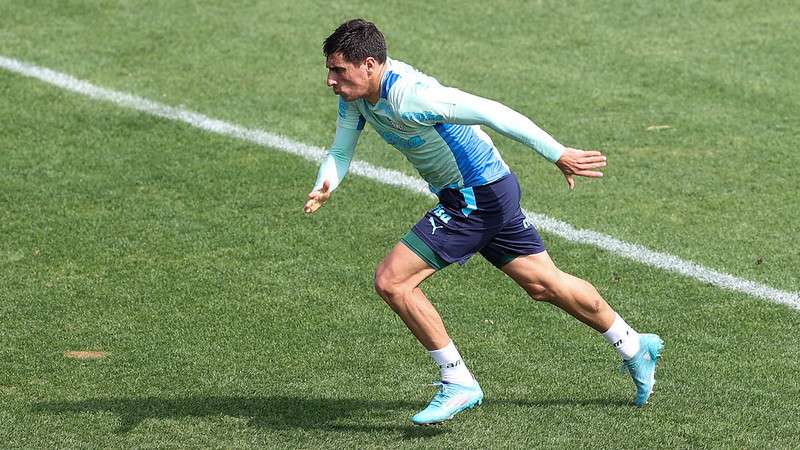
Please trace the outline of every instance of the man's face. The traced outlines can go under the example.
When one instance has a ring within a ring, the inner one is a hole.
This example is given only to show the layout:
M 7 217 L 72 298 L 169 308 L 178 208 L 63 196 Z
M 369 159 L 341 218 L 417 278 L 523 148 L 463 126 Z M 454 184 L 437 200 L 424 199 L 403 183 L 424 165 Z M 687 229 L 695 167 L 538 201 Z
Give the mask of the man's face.
M 326 66 L 328 69 L 326 84 L 333 89 L 334 93 L 340 96 L 346 101 L 352 101 L 366 96 L 370 87 L 367 61 L 360 64 L 354 64 L 346 60 L 341 53 L 335 53 L 327 57 L 326 62 Z

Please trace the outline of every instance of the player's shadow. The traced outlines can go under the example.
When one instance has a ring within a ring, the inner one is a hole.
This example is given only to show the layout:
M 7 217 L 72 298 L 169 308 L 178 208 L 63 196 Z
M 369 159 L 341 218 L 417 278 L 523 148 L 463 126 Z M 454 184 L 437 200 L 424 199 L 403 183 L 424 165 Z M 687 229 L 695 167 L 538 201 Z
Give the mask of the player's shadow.
M 633 401 L 620 398 L 606 398 L 580 399 L 565 398 L 561 399 L 531 400 L 507 399 L 496 399 L 491 402 L 503 405 L 509 405 L 517 407 L 542 409 L 543 408 L 567 406 L 568 407 L 590 407 L 594 406 L 604 408 L 610 408 L 629 407 L 633 405 Z
M 408 421 L 407 416 L 418 407 L 417 403 L 397 401 L 373 401 L 353 399 L 313 399 L 281 396 L 265 397 L 211 397 L 200 396 L 194 397 L 165 399 L 153 397 L 147 398 L 106 398 L 77 401 L 44 402 L 33 404 L 33 411 L 52 414 L 110 412 L 120 417 L 120 425 L 116 432 L 125 434 L 146 419 L 169 419 L 193 417 L 234 417 L 248 419 L 250 426 L 276 429 L 315 429 L 327 431 L 362 432 L 397 432 L 407 439 L 432 437 L 450 431 L 445 428 L 417 427 L 410 424 L 385 425 L 386 422 Z

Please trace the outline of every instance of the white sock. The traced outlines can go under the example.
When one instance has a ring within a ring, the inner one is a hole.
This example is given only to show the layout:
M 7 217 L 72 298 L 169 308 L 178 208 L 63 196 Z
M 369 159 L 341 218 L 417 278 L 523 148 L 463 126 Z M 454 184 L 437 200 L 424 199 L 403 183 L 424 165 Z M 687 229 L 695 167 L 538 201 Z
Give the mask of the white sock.
M 622 358 L 626 360 L 630 359 L 638 353 L 640 346 L 640 335 L 634 330 L 617 314 L 611 326 L 607 331 L 603 333 L 604 338 L 618 351 Z
M 451 340 L 446 347 L 441 349 L 429 351 L 429 353 L 441 370 L 441 377 L 442 381 L 468 386 L 474 384 L 474 378 L 467 368 L 454 344 Z

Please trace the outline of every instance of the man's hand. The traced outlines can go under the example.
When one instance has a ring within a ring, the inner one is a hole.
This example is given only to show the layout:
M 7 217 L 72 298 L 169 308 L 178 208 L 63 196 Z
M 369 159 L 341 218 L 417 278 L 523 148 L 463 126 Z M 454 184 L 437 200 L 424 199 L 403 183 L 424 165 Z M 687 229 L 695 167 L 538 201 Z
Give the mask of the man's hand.
M 602 177 L 603 173 L 599 171 L 591 170 L 607 166 L 606 158 L 600 151 L 585 151 L 566 147 L 564 152 L 555 164 L 557 165 L 564 175 L 568 184 L 570 190 L 574 189 L 575 183 L 572 175 L 588 177 Z
M 330 181 L 325 180 L 321 189 L 315 190 L 308 194 L 308 198 L 309 200 L 305 203 L 304 208 L 305 213 L 311 214 L 318 210 L 331 196 L 330 185 Z

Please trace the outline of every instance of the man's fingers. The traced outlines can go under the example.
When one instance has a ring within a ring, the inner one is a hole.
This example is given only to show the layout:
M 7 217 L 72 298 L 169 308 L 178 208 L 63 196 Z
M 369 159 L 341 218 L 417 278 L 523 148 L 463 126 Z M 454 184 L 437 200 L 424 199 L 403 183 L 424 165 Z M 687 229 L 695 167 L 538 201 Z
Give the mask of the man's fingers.
M 579 158 L 578 161 L 580 163 L 588 163 L 601 162 L 605 162 L 607 161 L 607 157 L 603 155 L 598 155 L 600 156 L 584 156 Z
M 329 182 L 326 181 L 321 189 L 323 190 L 315 190 L 308 194 L 308 199 L 304 206 L 304 211 L 307 213 L 312 213 L 319 209 L 330 197 L 331 195 L 330 191 L 325 191 L 325 189 L 329 189 L 330 186 Z
M 577 165 L 578 169 L 590 169 L 603 167 L 607 166 L 607 164 L 604 160 L 600 162 L 584 163 L 580 163 Z
M 325 180 L 323 183 L 322 187 L 321 192 L 326 193 L 329 191 L 330 187 L 330 182 L 329 180 Z
M 314 212 L 320 208 L 321 204 L 321 203 L 315 200 L 309 200 L 304 206 L 304 211 L 309 214 Z
M 597 171 L 583 170 L 579 170 L 581 171 L 577 171 L 573 174 L 585 177 L 603 177 L 603 172 Z
M 575 149 L 567 149 L 571 151 L 566 154 L 564 160 L 559 160 L 557 164 L 563 173 L 571 191 L 575 186 L 574 175 L 585 177 L 595 177 L 593 178 L 603 177 L 603 173 L 599 171 L 590 169 L 599 169 L 607 166 L 607 157 L 603 155 L 601 151 L 591 150 L 587 151 Z

